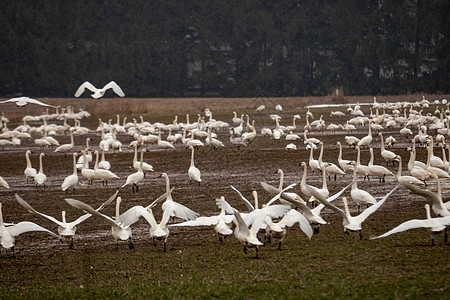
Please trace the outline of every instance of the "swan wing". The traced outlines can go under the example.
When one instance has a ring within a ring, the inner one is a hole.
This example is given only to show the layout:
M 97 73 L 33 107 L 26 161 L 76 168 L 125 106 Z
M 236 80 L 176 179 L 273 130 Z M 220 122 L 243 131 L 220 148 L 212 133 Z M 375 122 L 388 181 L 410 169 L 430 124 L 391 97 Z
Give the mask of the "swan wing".
M 15 225 L 10 226 L 6 228 L 11 236 L 17 236 L 23 233 L 33 231 L 41 231 L 46 232 L 57 238 L 59 238 L 59 236 L 52 232 L 32 222 L 25 221 L 19 223 Z
M 393 234 L 416 228 L 428 228 L 432 227 L 428 219 L 422 220 L 414 219 L 405 222 L 401 224 L 387 232 L 379 236 L 373 237 L 370 238 L 372 239 L 376 239 L 386 237 Z
M 270 206 L 270 205 L 281 197 L 282 197 L 282 194 L 286 191 L 292 188 L 298 184 L 294 183 L 293 183 L 282 190 L 269 201 L 266 205 L 266 206 Z
M 89 205 L 82 202 L 78 200 L 70 198 L 65 198 L 65 201 L 72 206 L 85 212 L 86 213 L 94 215 L 99 217 L 102 218 L 108 222 L 113 225 L 117 225 L 115 221 L 110 217 L 103 214 L 97 211 Z
M 293 209 L 291 209 L 281 220 L 278 224 L 282 227 L 291 227 L 297 223 L 299 223 L 300 229 L 307 235 L 310 240 L 312 238 L 313 232 L 312 228 L 308 220 L 299 212 Z
M 86 220 L 93 215 L 89 213 L 86 214 L 81 216 L 69 224 L 72 226 L 78 225 Z M 119 191 L 118 189 L 112 196 L 99 207 L 95 210 L 98 211 L 100 211 L 105 207 L 111 203 L 116 197 Z
M 121 97 L 124 97 L 125 95 L 120 86 L 113 81 L 112 81 L 105 85 L 103 89 L 106 90 L 110 88 L 118 95 Z
M 354 217 L 359 223 L 363 223 L 366 219 L 380 207 L 399 186 L 400 185 L 396 185 L 394 188 L 379 201 L 375 204 L 372 205 L 361 213 L 361 214 L 355 217 Z
M 250 209 L 252 211 L 256 210 L 255 209 L 255 208 L 248 199 L 245 198 L 239 190 L 238 190 L 233 186 L 230 187 L 234 190 L 234 191 L 238 193 L 242 200 L 244 200 L 244 202 L 248 209 Z
M 119 216 L 116 220 L 116 222 L 121 224 L 124 227 L 128 227 L 137 222 L 141 216 L 145 218 L 151 226 L 153 222 L 155 224 L 154 217 L 152 221 L 152 217 L 144 207 L 140 206 L 134 206 L 129 209 L 124 213 Z
M 216 225 L 219 221 L 219 217 L 217 216 L 212 216 L 208 217 L 204 216 L 202 216 L 197 218 L 194 220 L 190 220 L 185 222 L 169 225 L 172 226 L 209 226 Z
M 167 192 L 160 196 L 149 205 L 146 207 L 145 208 L 147 211 L 150 207 L 151 208 L 157 204 L 157 203 L 162 201 L 163 200 L 164 200 L 171 194 L 175 187 L 172 187 L 169 192 Z
M 263 189 L 272 194 L 276 194 L 280 192 L 281 191 L 277 188 L 267 183 L 263 182 L 260 183 L 263 188 Z
M 434 204 L 439 204 L 440 202 L 439 198 L 438 197 L 435 193 L 425 190 L 421 189 L 414 185 L 408 182 L 403 182 L 403 186 L 404 186 L 410 190 L 413 193 L 417 195 L 419 195 L 425 198 Z
M 234 213 L 238 211 L 232 207 L 223 197 L 216 199 L 216 204 L 219 208 L 224 210 L 227 213 L 232 214 L 236 214 Z
M 19 203 L 21 205 L 29 211 L 29 212 L 37 214 L 44 217 L 58 225 L 62 225 L 62 222 L 53 217 L 39 212 L 34 209 L 29 203 L 24 200 L 17 194 L 15 194 L 16 199 Z
M 75 97 L 80 97 L 83 92 L 84 92 L 86 88 L 93 92 L 96 92 L 97 90 L 90 82 L 86 81 L 78 88 L 75 94 Z
M 306 189 L 311 195 L 317 199 L 325 206 L 329 208 L 338 214 L 345 219 L 347 216 L 345 212 L 343 210 L 332 204 L 330 202 L 339 197 L 350 185 L 349 185 L 336 194 L 328 198 L 326 198 L 319 192 L 311 186 L 307 185 L 306 184 Z M 333 198 L 332 200 L 328 201 L 329 198 Z
M 164 213 L 167 211 L 170 215 L 174 215 L 179 218 L 186 220 L 193 220 L 197 218 L 198 217 L 198 213 L 197 213 L 183 205 L 174 201 L 168 201 L 166 206 L 165 205 Z

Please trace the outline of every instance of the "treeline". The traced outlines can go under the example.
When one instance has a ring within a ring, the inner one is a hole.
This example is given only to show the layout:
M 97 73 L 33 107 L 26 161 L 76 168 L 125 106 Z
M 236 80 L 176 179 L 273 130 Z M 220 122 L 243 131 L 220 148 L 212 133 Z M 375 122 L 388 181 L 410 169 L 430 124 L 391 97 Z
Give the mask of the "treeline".
M 7 97 L 21 94 L 36 97 L 72 97 L 78 86 L 87 80 L 100 88 L 111 80 L 117 81 L 128 97 L 179 97 L 194 96 L 251 97 L 262 93 L 272 96 L 326 95 L 340 85 L 348 95 L 371 94 L 399 94 L 421 92 L 450 92 L 448 38 L 450 2 L 446 0 L 365 1 L 329 0 L 285 0 L 277 1 L 213 0 L 85 1 L 41 0 L 37 1 L 5 0 L 0 15 L 0 97 Z

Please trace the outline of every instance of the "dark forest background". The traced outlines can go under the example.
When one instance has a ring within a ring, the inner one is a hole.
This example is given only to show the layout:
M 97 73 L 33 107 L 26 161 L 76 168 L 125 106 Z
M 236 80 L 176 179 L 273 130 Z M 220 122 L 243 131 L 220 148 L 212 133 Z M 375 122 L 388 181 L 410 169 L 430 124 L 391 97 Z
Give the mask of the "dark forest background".
M 425 93 L 450 93 L 448 38 L 450 4 L 449 0 L 363 1 L 301 0 L 294 1 L 194 0 L 104 1 L 31 1 L 13 0 L 2 2 L 0 13 L 0 97 L 23 95 L 34 97 L 72 97 L 79 85 L 87 80 L 99 87 L 114 79 L 129 97 L 181 97 L 196 96 L 251 97 L 262 93 L 272 96 L 328 95 L 336 86 L 342 86 L 347 95 Z

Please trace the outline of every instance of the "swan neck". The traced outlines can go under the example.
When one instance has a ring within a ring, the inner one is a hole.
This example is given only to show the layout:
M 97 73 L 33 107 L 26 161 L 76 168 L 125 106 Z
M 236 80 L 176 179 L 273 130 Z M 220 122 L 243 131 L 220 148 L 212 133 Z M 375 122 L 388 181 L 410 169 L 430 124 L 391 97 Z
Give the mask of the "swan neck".
M 144 152 L 145 149 L 144 148 L 141 152 L 140 162 L 139 171 L 142 172 L 143 172 L 143 158 L 144 154 L 145 150 Z
M 283 189 L 284 181 L 284 173 L 280 168 L 280 177 L 279 190 L 282 190 Z
M 66 223 L 66 213 L 63 209 L 62 214 L 62 223 Z
M 430 206 L 427 204 L 426 206 L 425 204 L 426 215 L 428 220 L 432 219 L 431 218 Z
M 0 202 L 0 225 L 1 227 L 4 223 L 3 222 L 2 209 L 2 205 Z
M 368 166 L 373 166 L 374 159 L 373 148 L 370 148 L 370 160 L 368 164 Z
M 29 153 L 27 150 L 26 155 L 27 168 L 31 168 L 32 166 L 31 167 L 31 162 L 29 157 Z
M 306 183 L 307 171 L 307 167 L 305 163 L 303 167 L 304 170 L 302 178 L 302 180 L 301 180 L 304 185 Z
M 351 216 L 350 215 L 348 204 L 346 197 L 344 197 L 343 196 L 342 201 L 344 205 L 345 212 L 347 216 Z
M 169 193 L 170 191 L 170 183 L 169 178 L 166 174 L 165 178 L 166 186 L 166 193 Z
M 342 146 L 343 145 L 339 144 L 339 151 L 338 160 L 341 160 L 342 158 Z
M 77 172 L 76 159 L 77 156 L 75 152 L 73 155 L 73 172 L 76 176 Z
M 259 205 L 258 200 L 258 196 L 256 191 L 253 192 L 254 199 L 254 203 L 255 207 L 254 205 L 255 210 L 258 209 L 259 206 L 257 205 Z
M 116 201 L 116 218 L 120 216 L 120 209 L 121 197 L 118 197 Z
M 134 153 L 133 164 L 137 162 L 137 146 L 135 143 L 134 148 Z
M 42 159 L 43 155 L 40 155 L 39 160 L 40 165 L 39 169 L 39 173 L 43 173 L 43 164 Z
M 97 150 L 93 153 L 96 155 L 96 161 L 94 166 L 94 170 L 97 170 L 98 168 L 99 154 Z
M 401 156 L 398 156 L 399 160 L 398 161 L 399 166 L 398 167 L 398 171 L 397 178 L 400 178 L 402 175 L 402 160 Z

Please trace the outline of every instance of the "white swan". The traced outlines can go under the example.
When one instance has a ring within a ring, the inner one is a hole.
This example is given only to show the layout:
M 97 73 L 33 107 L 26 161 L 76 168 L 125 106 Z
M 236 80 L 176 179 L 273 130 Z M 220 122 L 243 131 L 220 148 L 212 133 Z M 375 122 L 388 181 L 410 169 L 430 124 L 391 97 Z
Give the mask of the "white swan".
M 73 153 L 73 174 L 70 175 L 65 178 L 61 186 L 62 190 L 67 192 L 69 188 L 73 188 L 74 192 L 75 190 L 75 186 L 77 185 L 78 181 L 77 169 L 76 162 L 77 153 Z
M 170 142 L 165 140 L 161 140 L 161 131 L 159 128 L 158 135 L 157 146 L 166 150 L 167 149 L 173 149 L 175 148 L 173 144 Z
M 126 180 L 126 182 L 123 186 L 122 184 L 122 188 L 128 185 L 132 185 L 132 192 L 134 193 L 136 188 L 136 193 L 137 193 L 139 188 L 137 184 L 138 183 L 144 179 L 143 164 L 143 155 L 145 151 L 146 153 L 146 149 L 142 149 L 141 152 L 140 163 L 138 171 L 134 173 L 129 175 Z
M 433 142 L 433 138 L 430 134 L 429 138 L 429 142 L 428 144 L 430 148 L 429 151 L 431 152 L 430 155 L 430 164 L 432 167 L 441 168 L 445 168 L 445 166 L 443 160 L 439 157 L 435 155 L 433 150 L 434 148 Z
M 27 165 L 25 170 L 24 171 L 24 172 L 27 182 L 30 180 L 33 180 L 34 177 L 37 173 L 36 169 L 33 168 L 29 157 L 30 153 L 32 153 L 32 151 L 31 150 L 27 150 L 25 153 L 26 161 Z
M 53 217 L 37 211 L 27 202 L 21 198 L 18 194 L 15 194 L 16 199 L 19 203 L 21 205 L 31 213 L 34 213 L 43 217 L 53 222 L 58 225 L 58 232 L 60 237 L 63 238 L 70 239 L 71 241 L 70 248 L 74 248 L 73 247 L 74 236 L 78 227 L 75 227 L 92 216 L 90 213 L 81 216 L 75 220 L 69 223 L 66 222 L 66 213 L 63 209 L 62 214 L 62 222 Z M 98 208 L 97 207 L 96 211 L 100 211 L 115 199 L 119 191 L 116 191 L 113 195 Z
M 115 93 L 121 97 L 124 97 L 125 95 L 119 85 L 118 85 L 113 81 L 112 81 L 107 84 L 101 89 L 99 89 L 93 86 L 90 82 L 86 81 L 78 88 L 75 94 L 75 97 L 80 97 L 81 95 L 85 90 L 86 89 L 87 89 L 94 93 L 90 95 L 92 96 L 90 97 L 97 99 L 103 97 L 106 91 L 107 90 L 111 88 Z
M 351 190 L 351 196 L 353 200 L 357 203 L 358 207 L 358 213 L 360 210 L 360 206 L 363 205 L 368 205 L 366 206 L 372 205 L 377 203 L 376 199 L 369 193 L 366 191 L 359 189 L 357 185 L 357 171 L 355 167 L 355 170 L 353 174 L 353 182 Z
M 238 150 L 240 149 L 240 146 L 244 146 L 247 147 L 248 145 L 248 144 L 243 137 L 239 136 L 235 136 L 235 132 L 234 128 L 231 128 L 230 131 L 231 136 L 230 137 L 230 141 L 233 145 L 237 146 Z
M 438 177 L 434 173 L 433 176 L 436 181 L 438 189 L 437 194 L 426 190 L 423 190 L 409 183 L 403 185 L 408 188 L 413 194 L 419 195 L 427 199 L 432 205 L 432 210 L 437 216 L 442 217 L 450 216 L 450 211 L 443 202 L 442 195 L 442 190 L 440 182 Z
M 310 152 L 310 154 L 308 163 L 311 169 L 312 169 L 313 174 L 315 170 L 321 171 L 320 170 L 319 160 L 315 160 L 313 156 L 313 153 L 314 149 L 315 148 L 311 147 Z M 323 153 L 323 148 L 321 148 L 321 153 Z
M 221 141 L 220 141 L 217 139 L 212 137 L 211 131 L 211 127 L 208 127 L 207 131 L 208 133 L 208 135 L 205 141 L 206 145 L 211 146 L 215 149 L 217 149 L 225 146 L 224 145 Z
M 111 168 L 111 164 L 105 158 L 105 154 L 104 147 L 102 147 L 101 158 L 100 162 L 98 164 L 98 168 L 101 169 L 109 170 Z M 88 160 L 89 162 L 89 159 Z
M 434 173 L 440 178 L 450 178 L 450 175 L 445 171 L 437 167 L 435 167 L 431 166 L 432 148 L 431 144 L 430 146 L 429 144 L 427 147 L 427 162 L 426 167 L 425 169 L 432 174 Z
M 108 181 L 117 179 L 121 179 L 117 175 L 110 171 L 105 169 L 99 169 L 98 166 L 99 154 L 97 150 L 95 150 L 94 153 L 96 156 L 96 162 L 94 168 L 94 172 L 96 179 L 101 180 L 102 180 L 102 184 L 108 185 Z
M 170 227 L 175 226 L 214 226 L 214 229 L 217 234 L 219 241 L 223 243 L 223 238 L 228 236 L 232 234 L 233 232 L 229 225 L 234 219 L 234 215 L 226 214 L 225 210 L 222 207 L 219 215 L 215 215 L 207 217 L 208 216 L 202 216 L 198 217 L 194 220 L 191 220 L 180 223 L 169 225 Z M 219 205 L 218 202 L 220 200 L 216 198 L 216 204 Z M 225 200 L 225 198 L 221 195 L 220 199 Z
M 72 130 L 70 130 L 70 137 L 71 143 L 69 144 L 65 144 L 61 145 L 54 150 L 54 152 L 64 152 L 65 157 L 69 151 L 73 149 L 74 145 L 74 140 Z
M 429 204 L 425 204 L 426 216 L 428 217 L 425 219 L 414 219 L 407 221 L 403 223 L 383 234 L 375 237 L 370 237 L 373 239 L 383 238 L 393 234 L 416 228 L 428 228 L 432 241 L 432 245 L 434 245 L 435 235 L 441 232 L 446 229 L 449 224 L 450 226 L 450 216 L 445 217 L 431 218 L 430 208 Z M 445 242 L 447 242 L 447 233 L 445 233 Z
M 43 103 L 43 102 L 27 97 L 16 97 L 18 98 L 13 98 L 8 100 L 2 101 L 1 100 L 0 104 L 7 103 L 15 103 L 17 106 L 22 107 L 26 106 L 28 104 L 35 104 L 47 107 L 51 107 L 56 108 L 56 106 L 51 105 Z
M 191 154 L 191 159 L 190 166 L 188 170 L 188 174 L 190 183 L 193 181 L 197 182 L 200 186 L 201 180 L 201 173 L 199 169 L 195 166 L 194 161 L 194 147 L 192 146 L 190 146 Z
M 363 211 L 362 213 L 357 216 L 351 216 L 350 214 L 346 197 L 342 198 L 344 205 L 345 210 L 343 210 L 334 205 L 319 193 L 313 189 L 308 188 L 313 195 L 323 204 L 327 207 L 331 209 L 335 212 L 342 217 L 343 221 L 344 233 L 348 233 L 347 231 L 359 231 L 360 240 L 362 237 L 362 223 L 383 204 L 386 200 L 398 187 L 397 185 L 384 197 L 379 202 Z
M 224 209 L 227 213 L 234 214 L 235 218 L 234 222 L 236 226 L 234 233 L 235 237 L 242 243 L 244 244 L 244 253 L 248 254 L 247 253 L 247 248 L 252 247 L 256 248 L 256 257 L 254 258 L 259 258 L 258 253 L 258 247 L 264 244 L 258 239 L 257 234 L 259 231 L 265 220 L 265 219 L 269 212 L 268 210 L 255 210 L 253 213 L 253 221 L 250 230 L 247 224 L 242 217 L 239 211 L 235 209 L 227 202 L 223 199 L 219 199 L 218 203 L 219 207 Z M 285 214 L 289 211 L 290 207 L 281 205 L 280 207 L 284 207 L 284 211 L 280 210 L 281 216 Z
M 403 175 L 402 174 L 402 159 L 400 155 L 398 157 L 399 166 L 398 167 L 397 179 L 400 184 L 404 185 L 405 183 L 409 183 L 417 185 L 424 185 L 424 182 L 420 180 L 413 176 Z
M 39 231 L 46 232 L 55 237 L 59 239 L 59 236 L 52 232 L 34 223 L 26 221 L 17 224 L 13 224 L 7 227 L 4 225 L 6 225 L 3 221 L 2 207 L 2 203 L 0 201 L 0 244 L 3 248 L 7 249 L 11 249 L 13 257 L 15 256 L 14 251 L 15 237 L 23 233 L 34 231 Z
M 380 131 L 379 135 L 381 140 L 381 156 L 386 160 L 387 164 L 391 161 L 394 166 L 394 162 L 398 159 L 398 155 L 393 152 L 389 150 L 386 150 L 384 144 L 383 135 Z
M 93 158 L 92 157 L 92 153 L 89 146 L 89 142 L 94 140 L 91 138 L 86 138 L 86 147 L 85 149 L 86 153 L 86 157 L 88 161 L 88 163 L 92 162 Z M 80 170 L 83 168 L 84 158 L 83 154 L 82 156 L 81 154 L 77 162 L 77 169 Z
M 370 160 L 368 165 L 368 169 L 372 176 L 376 176 L 379 177 L 380 182 L 385 182 L 385 177 L 388 176 L 395 176 L 394 173 L 389 170 L 383 166 L 379 165 L 374 165 L 373 160 L 374 162 L 374 156 L 373 149 L 371 146 L 369 150 L 370 152 Z M 398 157 L 396 157 L 396 160 L 398 160 Z
M 138 154 L 137 148 L 138 148 L 136 144 L 133 145 L 134 149 L 133 168 L 137 171 L 139 170 L 140 166 L 140 161 L 137 160 L 137 152 Z M 150 172 L 154 172 L 153 166 L 152 165 L 145 162 L 143 162 L 142 165 L 142 170 L 144 173 L 144 177 L 145 175 L 145 174 Z
M 81 170 L 81 175 L 88 180 L 88 184 L 92 185 L 94 179 L 95 180 L 96 178 L 95 173 L 93 169 L 89 169 L 88 164 L 88 159 L 87 159 L 85 150 L 81 150 L 82 155 L 84 158 L 83 162 L 83 166 Z
M 121 197 L 117 197 L 116 202 L 116 214 L 115 219 L 111 217 L 101 213 L 97 211 L 89 205 L 77 200 L 69 198 L 65 198 L 65 201 L 72 206 L 83 211 L 88 214 L 98 217 L 106 221 L 111 225 L 111 229 L 112 235 L 116 242 L 116 250 L 119 246 L 119 240 L 125 241 L 129 239 L 129 249 L 133 249 L 134 245 L 131 240 L 132 236 L 132 232 L 130 226 L 120 221 L 120 204 L 122 200 Z
M 364 181 L 367 177 L 368 181 L 370 176 L 372 175 L 369 170 L 368 166 L 364 165 L 361 164 L 360 159 L 360 153 L 361 151 L 359 146 L 356 146 L 357 152 L 357 159 L 355 164 L 354 165 L 354 171 L 355 171 L 359 174 L 364 176 Z
M 354 165 L 351 164 L 352 161 L 342 159 L 342 146 L 340 142 L 338 140 L 337 144 L 339 147 L 338 163 L 344 172 L 353 172 L 354 170 Z
M 372 121 L 370 121 L 369 124 L 369 130 L 368 135 L 360 139 L 360 141 L 356 144 L 361 147 L 364 146 L 368 147 L 371 143 L 373 138 L 372 137 L 371 127 Z
M 43 169 L 43 165 L 42 158 L 46 155 L 43 153 L 41 153 L 39 157 L 39 169 L 38 173 L 34 176 L 34 180 L 36 185 L 41 185 L 45 186 L 45 183 L 47 179 L 47 176 L 44 174 Z

